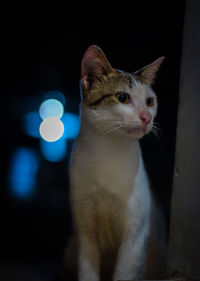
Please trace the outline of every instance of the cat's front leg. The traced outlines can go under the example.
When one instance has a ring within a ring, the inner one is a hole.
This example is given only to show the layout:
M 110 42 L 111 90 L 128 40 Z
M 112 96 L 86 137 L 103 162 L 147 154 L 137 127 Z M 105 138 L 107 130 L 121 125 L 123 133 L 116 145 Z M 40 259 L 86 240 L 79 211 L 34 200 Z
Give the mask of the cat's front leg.
M 147 237 L 145 226 L 142 231 L 136 235 L 134 234 L 136 233 L 129 233 L 129 235 L 124 235 L 119 251 L 117 262 L 114 273 L 113 280 L 113 281 L 124 280 L 134 280 L 140 278 L 142 278 L 144 259 L 145 259 L 145 245 L 146 235 Z
M 89 239 L 89 237 L 83 236 L 81 236 L 79 242 L 80 242 L 79 257 L 79 270 L 78 275 L 79 281 L 99 281 L 100 279 L 99 275 L 100 267 L 100 259 L 99 252 L 97 246 L 97 245 L 93 239 Z

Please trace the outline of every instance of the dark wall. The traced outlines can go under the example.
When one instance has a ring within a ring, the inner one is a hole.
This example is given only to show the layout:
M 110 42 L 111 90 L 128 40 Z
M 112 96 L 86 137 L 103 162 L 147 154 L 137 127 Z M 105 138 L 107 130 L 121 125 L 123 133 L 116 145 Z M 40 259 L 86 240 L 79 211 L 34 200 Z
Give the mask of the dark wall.
M 200 2 L 196 0 L 187 0 L 186 5 L 183 44 L 183 48 L 181 65 L 180 86 L 180 98 L 178 114 L 177 139 L 176 142 L 175 173 L 174 175 L 171 210 L 170 229 L 169 255 L 168 262 L 168 270 L 171 275 L 175 273 L 196 280 L 200 280 L 200 210 L 199 206 L 200 196 L 200 175 L 199 171 L 200 163 L 199 157 L 200 153 L 200 144 L 199 140 L 200 134 L 200 114 L 199 110 L 200 104 L 200 82 L 199 78 L 200 68 L 200 56 L 199 52 L 200 46 L 200 20 L 199 16 L 200 12 Z
M 19 200 L 13 197 L 9 190 L 8 181 L 10 160 L 14 149 L 19 146 L 32 147 L 40 154 L 39 147 L 39 139 L 33 139 L 25 134 L 22 127 L 22 122 L 24 114 L 32 110 L 37 110 L 43 94 L 49 90 L 60 90 L 66 97 L 66 110 L 78 114 L 80 67 L 81 59 L 87 47 L 92 44 L 97 44 L 103 49 L 114 68 L 130 71 L 136 70 L 163 55 L 167 56 L 166 60 L 161 68 L 154 88 L 158 95 L 159 107 L 157 121 L 161 130 L 159 139 L 152 135 L 145 138 L 142 143 L 146 165 L 154 183 L 154 188 L 164 208 L 167 219 L 169 214 L 169 201 L 171 189 L 171 178 L 172 174 L 178 98 L 179 74 L 184 7 L 183 1 L 177 6 L 171 6 L 169 2 L 153 3 L 134 1 L 131 5 L 125 2 L 114 3 L 111 7 L 99 2 L 87 7 L 82 3 L 59 5 L 51 2 L 43 6 L 28 2 L 24 5 L 16 3 L 6 7 L 4 11 L 5 18 L 2 33 L 3 48 L 2 59 L 6 58 L 5 77 L 4 82 L 1 86 L 1 127 L 3 144 L 1 146 L 1 186 L 2 210 L 1 231 L 2 237 L 0 258 L 6 260 L 33 257 L 60 257 L 71 228 L 68 198 L 68 166 L 72 142 L 69 143 L 67 158 L 60 163 L 50 163 L 41 157 L 41 164 L 37 184 L 38 192 L 36 197 L 28 200 Z

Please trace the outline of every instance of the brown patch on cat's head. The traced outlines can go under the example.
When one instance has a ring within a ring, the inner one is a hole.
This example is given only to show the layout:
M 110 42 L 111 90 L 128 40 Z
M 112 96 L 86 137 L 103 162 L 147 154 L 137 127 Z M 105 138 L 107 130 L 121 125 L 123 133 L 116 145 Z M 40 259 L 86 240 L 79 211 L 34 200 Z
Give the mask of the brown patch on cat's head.
M 86 104 L 92 106 L 96 106 L 102 102 L 108 104 L 116 102 L 114 96 L 117 91 L 124 90 L 127 86 L 132 87 L 133 79 L 132 75 L 121 71 L 115 70 L 110 64 L 102 50 L 98 46 L 92 45 L 87 50 L 82 60 L 81 69 L 81 86 L 83 99 Z

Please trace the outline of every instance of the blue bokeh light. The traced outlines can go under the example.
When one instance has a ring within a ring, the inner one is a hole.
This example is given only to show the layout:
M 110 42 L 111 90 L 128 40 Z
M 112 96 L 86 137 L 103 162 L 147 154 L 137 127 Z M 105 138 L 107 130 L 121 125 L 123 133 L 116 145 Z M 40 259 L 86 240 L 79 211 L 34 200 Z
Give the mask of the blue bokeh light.
M 80 118 L 78 115 L 74 114 L 68 112 L 64 113 L 64 109 L 65 99 L 64 95 L 58 91 L 48 91 L 45 95 L 46 100 L 43 101 L 39 109 L 39 112 L 33 111 L 25 115 L 24 125 L 24 129 L 27 134 L 32 137 L 40 138 L 40 145 L 41 151 L 44 157 L 49 161 L 54 162 L 58 162 L 64 159 L 66 155 L 67 147 L 67 139 L 73 140 L 78 136 L 80 129 Z
M 51 91 L 47 91 L 43 96 L 43 101 L 50 99 L 55 99 L 59 101 L 63 104 L 64 107 L 65 105 L 65 98 L 64 94 L 60 91 L 56 90 L 49 90 Z
M 40 105 L 39 112 L 40 116 L 43 120 L 49 117 L 56 117 L 60 119 L 63 115 L 64 110 L 63 106 L 61 102 L 55 99 L 49 99 L 45 101 Z
M 42 119 L 40 117 L 38 112 L 37 111 L 33 111 L 28 113 L 27 113 L 24 118 L 24 129 L 26 134 L 32 137 L 39 138 L 40 136 L 39 130 L 40 124 L 42 121 Z
M 40 142 L 41 151 L 43 155 L 48 161 L 53 162 L 57 162 L 61 161 L 65 158 L 67 149 L 67 144 L 66 139 L 62 138 L 54 142 L 46 142 L 45 140 L 41 139 Z
M 78 136 L 80 129 L 80 117 L 78 115 L 67 112 L 66 114 L 65 112 L 61 120 L 63 122 L 65 130 L 64 131 L 63 137 L 69 139 L 74 139 Z
M 9 183 L 9 187 L 12 194 L 16 197 L 22 199 L 26 199 L 32 197 L 34 193 L 36 184 L 36 179 L 37 173 L 39 166 L 40 163 L 38 155 L 35 150 L 34 150 L 30 148 L 21 147 L 16 149 L 11 160 L 10 172 Z

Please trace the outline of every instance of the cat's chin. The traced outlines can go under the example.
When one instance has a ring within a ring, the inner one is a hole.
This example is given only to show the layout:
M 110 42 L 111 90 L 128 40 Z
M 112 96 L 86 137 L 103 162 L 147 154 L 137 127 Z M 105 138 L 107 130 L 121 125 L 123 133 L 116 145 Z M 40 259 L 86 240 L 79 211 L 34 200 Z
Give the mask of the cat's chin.
M 134 139 L 141 139 L 142 137 L 150 132 L 150 128 L 146 126 L 142 126 L 144 127 L 126 127 L 122 128 L 122 130 L 125 134 L 126 135 L 129 137 L 130 137 Z

